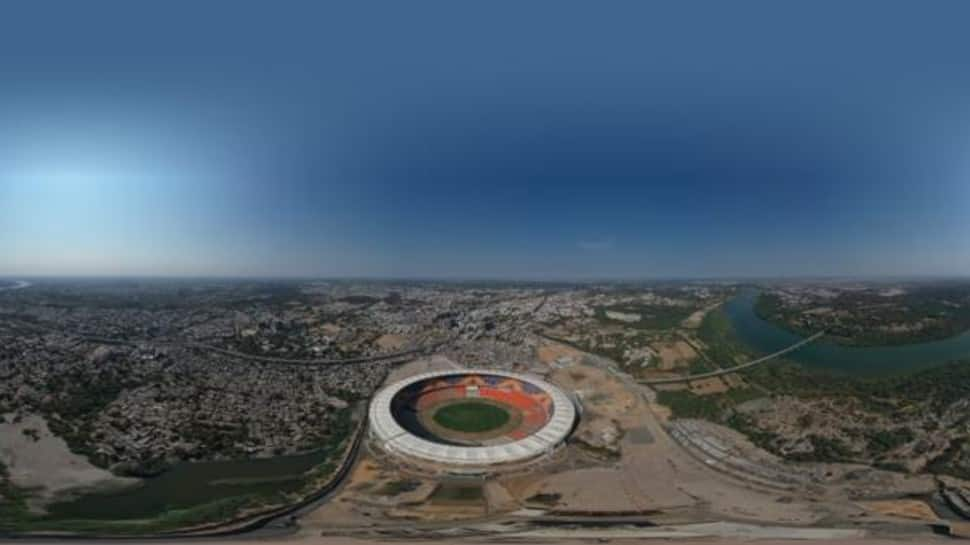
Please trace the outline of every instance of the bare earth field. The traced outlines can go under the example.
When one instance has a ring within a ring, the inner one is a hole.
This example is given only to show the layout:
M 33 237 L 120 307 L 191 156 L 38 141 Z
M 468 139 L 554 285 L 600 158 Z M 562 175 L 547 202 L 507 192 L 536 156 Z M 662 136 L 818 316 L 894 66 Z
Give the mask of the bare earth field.
M 400 335 L 390 334 L 385 334 L 376 339 L 375 344 L 382 350 L 387 351 L 400 350 L 406 345 L 406 339 Z
M 861 502 L 861 505 L 865 508 L 884 515 L 896 516 L 932 522 L 937 521 L 938 517 L 932 509 L 925 502 L 917 500 L 884 500 L 880 501 Z
M 537 348 L 537 356 L 540 362 L 547 365 L 551 364 L 560 358 L 566 358 L 575 359 L 583 355 L 580 351 L 566 345 L 555 343 L 544 343 Z
M 689 363 L 698 357 L 696 351 L 686 342 L 681 340 L 656 345 L 655 348 L 660 358 L 659 368 L 662 370 L 672 370 L 689 365 Z

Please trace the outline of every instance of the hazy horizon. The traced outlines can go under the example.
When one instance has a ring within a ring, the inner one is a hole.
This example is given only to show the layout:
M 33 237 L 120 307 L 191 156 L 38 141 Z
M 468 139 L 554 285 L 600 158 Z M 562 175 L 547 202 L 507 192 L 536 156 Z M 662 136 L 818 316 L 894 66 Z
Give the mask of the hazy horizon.
M 591 280 L 849 278 L 957 278 L 970 276 L 970 94 L 970 4 L 883 2 L 788 4 L 761 1 L 592 5 L 566 2 L 507 5 L 290 3 L 285 11 L 257 2 L 32 2 L 9 2 L 0 32 L 0 277 L 340 278 L 559 281 Z
M 609 283 L 623 284 L 680 282 L 693 283 L 765 283 L 770 284 L 775 282 L 816 284 L 862 282 L 877 284 L 948 282 L 970 280 L 970 275 L 892 275 L 888 274 L 852 275 L 720 276 L 627 276 L 573 277 L 483 276 L 392 276 L 370 275 L 344 276 L 309 276 L 295 275 L 259 276 L 151 274 L 124 274 L 120 275 L 90 274 L 9 275 L 0 273 L 0 281 L 37 281 L 187 281 L 272 282 L 360 282 L 477 283 L 576 284 Z

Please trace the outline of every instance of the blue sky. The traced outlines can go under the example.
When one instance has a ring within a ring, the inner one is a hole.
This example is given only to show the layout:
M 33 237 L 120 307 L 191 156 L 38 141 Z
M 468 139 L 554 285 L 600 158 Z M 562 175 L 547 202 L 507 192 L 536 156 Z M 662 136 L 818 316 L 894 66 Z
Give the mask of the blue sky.
M 0 275 L 165 275 L 563 278 L 866 275 L 967 275 L 970 271 L 970 85 L 970 7 L 964 2 L 493 2 L 483 3 L 423 2 L 50 2 L 5 2 L 0 20 Z

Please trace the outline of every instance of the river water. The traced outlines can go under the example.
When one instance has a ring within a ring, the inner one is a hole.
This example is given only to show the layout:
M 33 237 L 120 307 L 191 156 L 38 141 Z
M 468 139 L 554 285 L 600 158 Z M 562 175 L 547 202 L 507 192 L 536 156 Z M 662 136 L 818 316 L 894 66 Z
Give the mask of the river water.
M 144 480 L 140 486 L 119 493 L 85 495 L 75 500 L 52 504 L 48 509 L 52 517 L 60 519 L 127 519 L 152 517 L 174 509 L 184 509 L 222 498 L 252 494 L 267 494 L 296 491 L 304 484 L 303 473 L 325 461 L 331 453 L 330 449 L 307 454 L 247 460 L 182 463 L 159 476 Z
M 857 375 L 880 375 L 919 370 L 961 359 L 970 359 L 970 331 L 942 340 L 907 345 L 864 347 L 841 346 L 821 339 L 786 355 L 785 359 L 798 363 L 808 368 Z M 724 308 L 740 340 L 755 351 L 767 354 L 798 342 L 801 337 L 758 317 L 754 310 L 754 305 L 759 293 L 757 289 L 745 289 L 726 303 Z

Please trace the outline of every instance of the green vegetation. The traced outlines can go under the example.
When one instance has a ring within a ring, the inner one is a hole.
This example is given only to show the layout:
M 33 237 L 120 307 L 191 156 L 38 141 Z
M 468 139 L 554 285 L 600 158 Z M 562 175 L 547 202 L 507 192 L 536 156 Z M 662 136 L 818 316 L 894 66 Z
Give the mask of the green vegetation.
M 28 510 L 26 502 L 29 495 L 28 491 L 22 489 L 14 485 L 10 482 L 7 467 L 0 461 L 0 531 L 5 530 L 5 521 L 18 520 L 28 516 Z
M 559 502 L 562 495 L 558 493 L 538 493 L 526 499 L 527 503 L 539 504 L 550 507 L 556 506 Z
M 484 498 L 484 492 L 481 486 L 445 483 L 438 486 L 429 499 L 433 503 L 475 502 L 481 502 Z
M 93 375 L 76 370 L 62 375 L 55 375 L 48 378 L 48 388 L 58 394 L 48 398 L 40 408 L 41 412 L 49 417 L 48 424 L 51 431 L 65 440 L 72 451 L 85 456 L 95 465 L 105 467 L 109 464 L 92 446 L 93 442 L 91 438 L 94 420 L 111 402 L 115 400 L 124 388 L 137 385 L 125 375 L 127 371 L 111 369 L 97 375 Z M 58 415 L 70 415 L 70 423 L 63 419 Z
M 881 429 L 873 431 L 868 435 L 868 450 L 874 453 L 880 453 L 889 451 L 901 446 L 915 439 L 914 433 L 907 426 L 894 429 Z
M 671 408 L 674 417 L 720 420 L 727 410 L 741 403 L 765 396 L 762 392 L 754 388 L 733 388 L 724 393 L 699 396 L 689 391 L 658 391 L 658 401 Z M 697 331 L 697 335 L 706 347 L 704 351 L 708 360 L 715 362 L 722 367 L 729 367 L 747 360 L 752 357 L 743 344 L 735 338 L 734 330 L 728 317 L 721 308 L 715 308 L 706 314 Z M 693 362 L 688 371 L 691 375 L 716 370 L 701 356 Z
M 493 430 L 507 423 L 511 417 L 507 410 L 490 403 L 472 400 L 474 401 L 465 401 L 448 405 L 437 410 L 433 416 L 434 421 L 445 428 L 457 431 L 471 433 L 479 433 Z
M 784 454 L 775 449 L 775 441 L 778 437 L 775 433 L 763 430 L 757 427 L 749 417 L 741 413 L 733 412 L 726 422 L 728 426 L 743 434 L 756 445 L 768 451 L 780 455 Z
M 931 473 L 946 474 L 954 476 L 963 479 L 970 479 L 970 462 L 967 461 L 966 454 L 968 442 L 967 438 L 962 438 L 952 442 L 948 448 L 940 455 L 929 462 L 926 469 Z
M 762 397 L 762 393 L 750 388 L 734 388 L 723 393 L 700 396 L 687 390 L 677 391 L 658 391 L 658 402 L 670 408 L 674 417 L 683 418 L 697 418 L 715 421 L 720 421 L 727 410 L 743 402 Z
M 828 438 L 813 434 L 807 437 L 814 449 L 810 452 L 801 452 L 787 455 L 788 459 L 795 461 L 806 462 L 843 462 L 850 463 L 856 461 L 854 452 L 840 440 L 835 438 Z
M 595 308 L 595 315 L 598 320 L 612 324 L 621 324 L 627 327 L 639 329 L 660 330 L 670 329 L 676 327 L 696 309 L 688 306 L 654 305 L 646 304 L 629 303 L 599 307 Z M 612 319 L 606 315 L 608 311 L 617 312 L 625 314 L 636 314 L 640 316 L 639 320 L 630 322 Z
M 814 434 L 807 437 L 813 448 L 810 452 L 786 453 L 781 451 L 777 446 L 778 435 L 761 429 L 746 415 L 739 413 L 734 413 L 726 420 L 726 424 L 748 437 L 751 442 L 765 450 L 793 461 L 802 462 L 858 462 L 858 456 L 846 445 L 840 439 L 824 437 Z
M 687 369 L 687 375 L 696 375 L 710 372 L 718 370 L 712 364 L 702 356 L 700 356 L 691 361 L 691 362 Z
M 61 519 L 25 514 L 17 517 L 0 518 L 0 531 L 15 532 L 47 531 L 97 534 L 146 535 L 215 523 L 229 519 L 242 509 L 267 505 L 266 500 L 254 495 L 224 498 L 190 508 L 168 510 L 152 518 L 129 520 L 101 520 Z
M 684 389 L 683 391 L 659 391 L 657 396 L 658 402 L 670 408 L 674 417 L 681 418 L 698 418 L 717 421 L 723 410 L 712 396 L 699 396 Z
M 697 333 L 698 337 L 707 347 L 705 352 L 710 360 L 716 362 L 723 367 L 729 367 L 747 360 L 751 355 L 747 349 L 736 337 L 730 320 L 722 308 L 716 308 L 706 314 L 699 327 Z
M 376 494 L 386 496 L 395 496 L 404 493 L 414 491 L 420 486 L 421 482 L 413 479 L 403 479 L 401 480 L 389 481 L 376 491 Z
M 905 293 L 890 297 L 880 294 L 879 290 L 845 291 L 833 298 L 809 300 L 801 304 L 787 306 L 777 294 L 762 291 L 753 307 L 758 316 L 802 336 L 806 336 L 820 330 L 826 330 L 828 341 L 851 346 L 878 346 L 917 343 L 947 338 L 970 330 L 970 305 L 966 302 L 970 293 L 970 286 L 939 284 L 935 285 L 907 286 Z M 825 313 L 805 313 L 811 308 L 826 307 L 832 311 Z
M 781 361 L 749 368 L 740 373 L 748 380 L 766 387 L 776 394 L 792 395 L 805 398 L 818 397 L 852 397 L 860 401 L 869 410 L 883 414 L 891 414 L 915 403 L 926 403 L 931 410 L 937 412 L 970 395 L 970 361 L 956 362 L 925 370 L 885 377 L 869 378 L 844 376 L 817 371 L 810 371 L 796 364 Z

